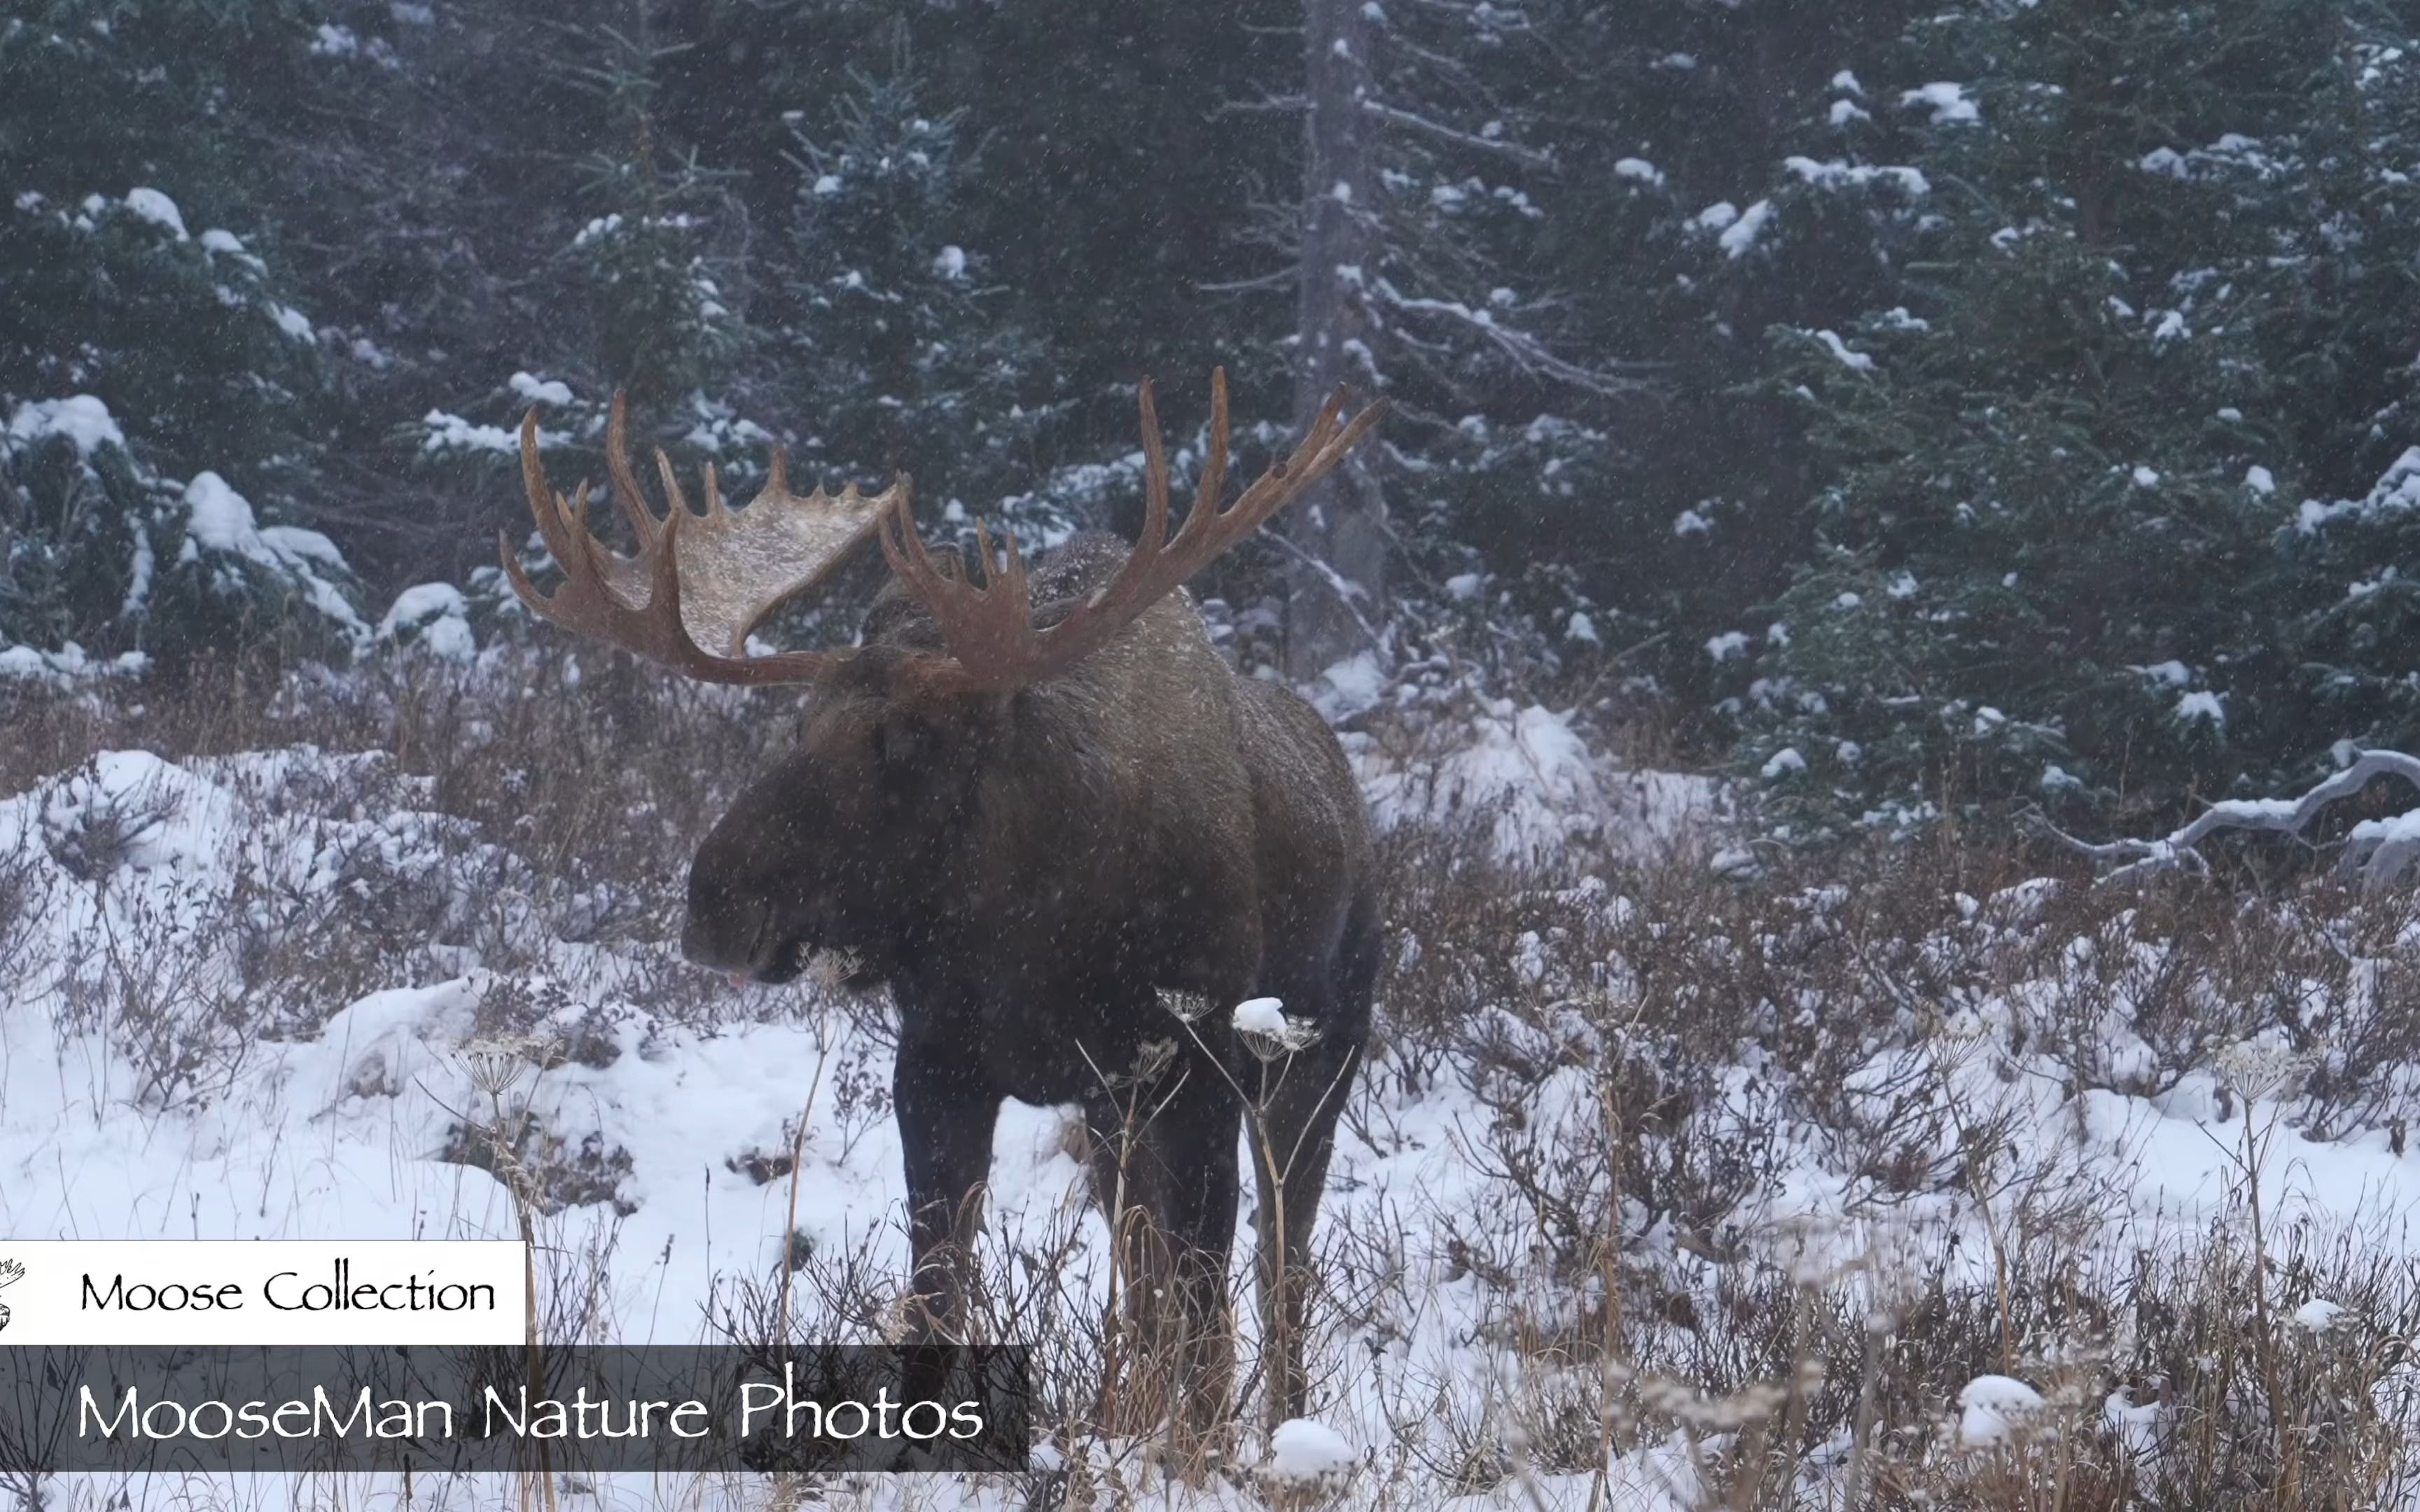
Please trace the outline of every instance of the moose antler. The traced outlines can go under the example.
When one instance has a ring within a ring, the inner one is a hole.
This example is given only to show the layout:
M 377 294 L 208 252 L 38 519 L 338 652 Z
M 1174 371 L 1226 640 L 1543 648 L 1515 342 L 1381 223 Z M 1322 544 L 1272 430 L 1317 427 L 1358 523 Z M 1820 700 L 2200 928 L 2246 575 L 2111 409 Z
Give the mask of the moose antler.
M 704 472 L 705 514 L 693 514 L 661 449 L 655 455 L 670 505 L 666 517 L 656 518 L 629 465 L 625 403 L 618 393 L 612 406 L 606 458 L 614 494 L 639 542 L 638 555 L 627 559 L 609 550 L 586 530 L 578 502 L 588 493 L 585 480 L 569 501 L 552 490 L 536 454 L 535 410 L 525 417 L 520 440 L 524 491 L 549 549 L 566 577 L 551 597 L 537 593 L 500 532 L 503 563 L 518 597 L 534 612 L 568 629 L 597 637 L 704 681 L 757 685 L 811 681 L 829 672 L 844 656 L 820 652 L 746 656 L 746 636 L 781 603 L 821 583 L 894 503 L 906 507 L 911 484 L 904 474 L 880 495 L 863 496 L 852 485 L 835 498 L 819 487 L 805 497 L 789 492 L 783 451 L 774 450 L 768 483 L 749 504 L 736 512 L 723 505 L 711 463 Z
M 1012 535 L 997 561 L 986 531 L 978 523 L 977 548 L 985 582 L 938 570 L 918 535 L 904 496 L 881 520 L 878 542 L 904 587 L 936 620 L 951 656 L 920 670 L 924 684 L 935 691 L 1002 691 L 1040 680 L 1082 660 L 1156 602 L 1246 536 L 1331 471 L 1385 413 L 1384 400 L 1367 407 L 1348 423 L 1341 423 L 1342 392 L 1330 397 L 1292 455 L 1272 465 L 1232 506 L 1220 507 L 1230 440 L 1224 368 L 1214 369 L 1209 442 L 1194 504 L 1172 541 L 1168 537 L 1169 481 L 1151 381 L 1140 388 L 1140 421 L 1146 461 L 1145 521 L 1132 551 L 1112 579 L 1041 631 L 1033 628 L 1024 566 Z
M 706 513 L 693 515 L 661 450 L 655 455 L 671 507 L 657 519 L 628 462 L 623 399 L 615 396 L 608 437 L 608 469 L 615 497 L 639 541 L 636 557 L 612 553 L 586 530 L 577 500 L 585 500 L 585 481 L 569 500 L 552 489 L 537 455 L 535 410 L 524 418 L 520 443 L 524 487 L 541 534 L 566 578 L 551 597 L 535 590 L 500 532 L 502 563 L 518 596 L 535 613 L 564 627 L 597 638 L 701 680 L 757 686 L 818 681 L 850 659 L 851 653 L 745 654 L 746 636 L 780 604 L 825 580 L 844 557 L 871 532 L 909 596 L 929 610 L 948 651 L 908 663 L 920 687 L 936 694 L 1011 690 L 1071 667 L 1332 471 L 1384 413 L 1383 400 L 1341 424 L 1342 395 L 1330 398 L 1292 456 L 1276 463 L 1230 507 L 1219 507 L 1228 458 L 1228 408 L 1223 368 L 1214 372 L 1210 441 L 1194 506 L 1172 540 L 1168 537 L 1169 480 L 1151 382 L 1141 384 L 1140 401 L 1147 465 L 1144 529 L 1112 580 L 1040 630 L 1034 628 L 1024 566 L 1012 537 L 997 561 L 985 528 L 977 529 L 983 584 L 938 567 L 916 532 L 906 474 L 878 495 L 791 494 L 778 448 L 766 487 L 741 511 L 723 507 L 710 464 L 705 473 Z

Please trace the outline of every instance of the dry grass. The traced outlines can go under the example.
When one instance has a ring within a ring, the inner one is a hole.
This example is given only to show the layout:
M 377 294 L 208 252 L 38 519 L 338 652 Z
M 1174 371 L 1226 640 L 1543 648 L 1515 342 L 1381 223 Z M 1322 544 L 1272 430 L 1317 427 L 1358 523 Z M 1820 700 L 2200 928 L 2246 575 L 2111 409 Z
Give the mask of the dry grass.
M 1456 1493 L 1508 1506 L 1618 1506 L 1651 1491 L 1686 1507 L 2326 1508 L 2415 1505 L 2420 1272 L 2350 1235 L 2307 1231 L 2239 1203 L 2196 1229 L 2110 1243 L 2124 1205 L 2084 1163 L 2080 1108 L 2098 1093 L 2146 1099 L 2202 1086 L 2247 1041 L 2277 1047 L 2296 1085 L 2251 1103 L 2221 1077 L 2211 1129 L 2252 1159 L 2280 1142 L 2381 1131 L 2398 1154 L 2420 1082 L 2420 947 L 2408 893 L 2357 895 L 2320 879 L 2243 887 L 2181 881 L 2117 892 L 2005 845 L 1948 840 L 1722 877 L 1697 864 L 1573 859 L 1553 874 L 1502 869 L 1471 836 L 1420 832 L 1388 841 L 1390 947 L 1378 1047 L 1346 1114 L 1365 1167 L 1443 1149 L 1458 1179 L 1426 1196 L 1331 1203 L 1308 1320 L 1312 1397 L 1340 1420 L 1391 1426 L 1344 1489 L 1277 1486 L 1256 1473 L 1261 1383 L 1245 1288 L 1237 1412 L 1183 1452 L 1138 1427 L 1130 1387 L 1169 1346 L 1123 1333 L 1085 1219 L 982 1253 L 974 1309 L 985 1336 L 1035 1349 L 1041 1421 L 1062 1462 L 1001 1491 L 1032 1505 L 1128 1505 L 1170 1476 L 1219 1505 L 1429 1507 Z M 361 993 L 480 964 L 497 974 L 480 1031 L 504 1039 L 544 1023 L 557 1063 L 604 1052 L 613 1013 L 711 1028 L 738 1009 L 669 954 L 690 847 L 790 728 L 784 701 L 669 687 L 610 658 L 534 655 L 502 676 L 407 664 L 344 683 L 225 667 L 115 702 L 0 689 L 0 791 L 14 792 L 114 748 L 179 758 L 305 742 L 381 756 L 288 801 L 340 813 L 403 806 L 442 817 L 440 867 L 400 870 L 365 849 L 327 893 L 242 900 L 240 991 L 184 980 L 172 954 L 130 947 L 79 980 L 63 1011 L 130 1046 L 148 1108 L 207 1103 L 269 1039 L 308 1035 Z M 797 1251 L 783 1274 L 728 1277 L 714 1316 L 733 1337 L 876 1335 L 896 1327 L 899 1287 L 868 1245 L 849 1253 Z M 611 1149 L 563 1149 L 502 1103 L 458 1138 L 456 1158 L 505 1173 L 527 1222 L 613 1196 Z M 859 1025 L 815 1070 L 786 1147 L 728 1153 L 761 1182 L 794 1179 L 808 1114 L 861 1134 L 888 1116 L 878 1025 Z M 2029 1381 L 2045 1405 L 1998 1443 L 1971 1445 L 1957 1431 L 1959 1388 L 1993 1373 Z M 68 872 L 102 877 L 151 816 L 122 811 L 51 841 Z M 0 985 L 41 902 L 21 858 L 0 857 Z M 549 974 L 548 941 L 608 944 L 621 975 L 572 990 Z M 1811 1208 L 1787 1180 L 1813 1169 L 1836 1185 Z M 2295 1319 L 2314 1297 L 2341 1309 L 2323 1332 Z M 594 1276 L 555 1278 L 544 1289 L 594 1298 Z

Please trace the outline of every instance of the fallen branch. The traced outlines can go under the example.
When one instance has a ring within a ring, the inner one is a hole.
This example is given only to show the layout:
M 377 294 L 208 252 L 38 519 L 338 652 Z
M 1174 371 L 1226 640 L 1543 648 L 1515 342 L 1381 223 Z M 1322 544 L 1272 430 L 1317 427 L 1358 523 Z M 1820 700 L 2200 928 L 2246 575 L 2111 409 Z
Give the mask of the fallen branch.
M 2207 873 L 2209 865 L 2196 847 L 2219 831 L 2244 830 L 2281 833 L 2298 838 L 2324 808 L 2360 793 L 2380 776 L 2395 776 L 2420 790 L 2420 757 L 2391 750 L 2364 751 L 2344 768 L 2294 799 L 2234 799 L 2214 804 L 2190 823 L 2162 838 L 2090 843 L 2046 825 L 2058 838 L 2101 864 L 2118 863 L 2102 879 L 2111 881 L 2182 869 Z M 2420 858 L 2420 808 L 2388 819 L 2362 821 L 2348 836 L 2337 868 L 2373 888 L 2396 884 Z

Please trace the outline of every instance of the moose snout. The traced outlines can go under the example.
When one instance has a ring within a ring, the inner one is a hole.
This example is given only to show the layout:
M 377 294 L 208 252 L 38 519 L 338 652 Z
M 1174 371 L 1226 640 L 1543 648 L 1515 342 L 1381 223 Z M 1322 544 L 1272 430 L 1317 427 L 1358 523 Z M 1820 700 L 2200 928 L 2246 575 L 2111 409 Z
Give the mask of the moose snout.
M 756 826 L 750 819 L 737 814 L 728 816 L 710 832 L 693 858 L 686 883 L 686 912 L 681 939 L 682 955 L 693 964 L 737 977 L 759 977 L 776 963 L 768 958 L 788 953 L 777 917 L 776 895 L 751 863 L 751 837 Z
M 723 972 L 740 974 L 753 972 L 765 930 L 766 909 L 742 900 L 723 900 L 715 907 L 702 909 L 692 896 L 681 934 L 682 956 L 694 964 Z
M 766 964 L 766 953 L 781 942 L 774 939 L 772 901 L 759 889 L 732 886 L 729 874 L 706 863 L 703 856 L 689 876 L 681 948 L 684 957 L 694 964 L 736 975 L 755 975 Z
M 681 940 L 682 954 L 690 963 L 730 975 L 734 980 L 776 984 L 798 977 L 823 935 L 814 911 L 793 895 L 721 886 L 713 875 L 692 872 Z

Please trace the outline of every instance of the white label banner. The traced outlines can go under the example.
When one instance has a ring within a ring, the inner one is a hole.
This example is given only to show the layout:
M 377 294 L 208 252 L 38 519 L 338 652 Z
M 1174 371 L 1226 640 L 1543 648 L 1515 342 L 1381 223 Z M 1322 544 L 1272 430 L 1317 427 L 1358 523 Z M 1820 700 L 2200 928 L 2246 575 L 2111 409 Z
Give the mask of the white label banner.
M 513 1345 L 525 1339 L 527 1287 L 522 1243 L 487 1241 L 0 1241 L 0 1345 Z

